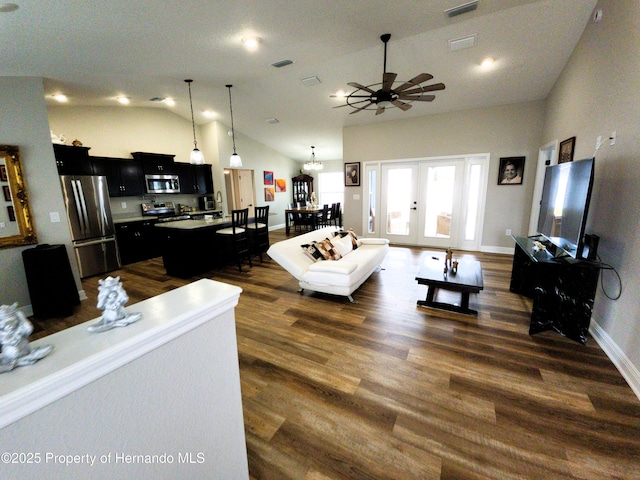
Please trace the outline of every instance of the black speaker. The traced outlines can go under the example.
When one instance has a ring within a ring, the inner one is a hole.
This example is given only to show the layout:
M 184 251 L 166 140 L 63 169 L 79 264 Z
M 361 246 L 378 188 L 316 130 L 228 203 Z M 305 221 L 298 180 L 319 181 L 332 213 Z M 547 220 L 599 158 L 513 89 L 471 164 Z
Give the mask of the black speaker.
M 584 244 L 582 254 L 582 258 L 592 261 L 595 261 L 597 257 L 597 250 L 599 242 L 599 236 L 589 234 L 585 234 L 584 239 Z

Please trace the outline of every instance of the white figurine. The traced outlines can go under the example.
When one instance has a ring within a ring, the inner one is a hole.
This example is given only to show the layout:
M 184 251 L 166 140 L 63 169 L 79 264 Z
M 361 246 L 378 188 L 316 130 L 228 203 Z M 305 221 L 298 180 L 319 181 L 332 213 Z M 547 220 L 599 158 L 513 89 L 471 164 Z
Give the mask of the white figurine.
M 120 281 L 120 277 L 114 278 L 110 276 L 103 280 L 99 280 L 99 288 L 97 308 L 104 310 L 101 320 L 97 323 L 88 327 L 88 331 L 93 332 L 103 332 L 113 328 L 126 326 L 137 321 L 143 317 L 141 313 L 126 314 L 124 306 L 129 299 Z
M 0 356 L 0 373 L 6 372 L 20 366 L 31 365 L 48 355 L 55 348 L 51 345 L 48 345 L 32 348 L 28 340 L 29 335 L 33 332 L 33 327 L 31 323 L 25 316 L 23 312 L 17 310 L 17 302 L 10 306 L 4 304 L 0 308 L 0 345 L 2 349 Z

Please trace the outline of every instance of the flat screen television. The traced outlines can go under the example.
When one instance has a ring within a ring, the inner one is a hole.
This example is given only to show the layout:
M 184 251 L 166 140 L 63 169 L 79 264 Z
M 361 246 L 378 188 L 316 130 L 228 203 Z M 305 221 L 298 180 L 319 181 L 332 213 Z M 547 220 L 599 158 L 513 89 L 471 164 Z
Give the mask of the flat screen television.
M 594 157 L 582 160 L 562 163 L 546 168 L 538 222 L 538 232 L 554 245 L 560 248 L 570 256 L 576 258 L 582 258 L 585 228 L 593 183 L 594 169 Z

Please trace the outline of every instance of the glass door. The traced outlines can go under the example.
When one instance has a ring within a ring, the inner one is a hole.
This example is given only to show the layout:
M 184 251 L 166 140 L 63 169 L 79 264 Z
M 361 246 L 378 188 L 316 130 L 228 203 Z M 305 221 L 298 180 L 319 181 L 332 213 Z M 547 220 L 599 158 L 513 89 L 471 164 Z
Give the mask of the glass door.
M 389 239 L 392 243 L 407 244 L 416 244 L 418 228 L 418 163 L 408 164 L 386 164 L 382 166 L 381 196 L 379 221 L 383 222 L 378 229 L 382 237 Z

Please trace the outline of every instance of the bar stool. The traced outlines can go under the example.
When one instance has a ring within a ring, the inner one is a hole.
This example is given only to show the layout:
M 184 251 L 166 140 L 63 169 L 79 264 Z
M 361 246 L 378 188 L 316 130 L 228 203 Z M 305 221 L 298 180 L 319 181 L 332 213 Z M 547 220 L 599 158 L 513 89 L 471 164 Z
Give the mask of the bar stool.
M 251 255 L 249 246 L 248 233 L 248 208 L 237 210 L 232 210 L 232 226 L 216 231 L 216 235 L 220 235 L 220 238 L 231 244 L 234 251 L 240 272 L 242 272 L 241 259 L 244 257 L 248 258 L 250 267 L 252 267 Z
M 257 251 L 260 257 L 260 261 L 262 264 L 262 253 L 267 251 L 269 244 L 268 217 L 269 213 L 269 206 L 262 207 L 255 207 L 255 214 L 254 223 L 248 224 L 248 230 L 250 242 L 253 252 Z

